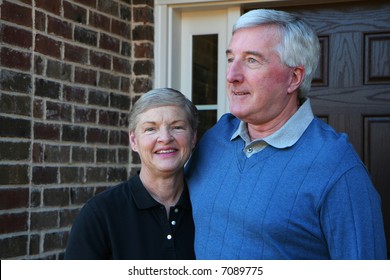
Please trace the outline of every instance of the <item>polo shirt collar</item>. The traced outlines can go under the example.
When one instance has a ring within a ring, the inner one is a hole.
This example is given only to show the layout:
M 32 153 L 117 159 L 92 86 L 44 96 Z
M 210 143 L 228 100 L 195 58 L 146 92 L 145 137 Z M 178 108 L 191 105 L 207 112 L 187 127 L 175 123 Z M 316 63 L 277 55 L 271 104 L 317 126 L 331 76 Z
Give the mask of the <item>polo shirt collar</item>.
M 266 142 L 267 144 L 280 149 L 290 147 L 294 145 L 299 139 L 302 135 L 313 119 L 314 117 L 311 107 L 310 100 L 309 98 L 306 98 L 295 114 L 278 130 L 271 135 L 261 139 L 255 139 L 251 143 L 246 123 L 242 121 L 240 123 L 237 130 L 233 134 L 230 140 L 233 140 L 239 136 L 244 140 L 246 145 L 248 145 L 255 142 L 262 141 Z
M 146 189 L 142 183 L 139 176 L 139 172 L 129 180 L 128 184 L 130 188 L 130 193 L 133 198 L 136 205 L 139 209 L 146 209 L 151 208 L 162 205 L 153 198 Z M 187 209 L 191 209 L 190 199 L 186 182 L 185 183 L 184 188 L 182 193 L 176 205 L 176 206 L 181 207 Z

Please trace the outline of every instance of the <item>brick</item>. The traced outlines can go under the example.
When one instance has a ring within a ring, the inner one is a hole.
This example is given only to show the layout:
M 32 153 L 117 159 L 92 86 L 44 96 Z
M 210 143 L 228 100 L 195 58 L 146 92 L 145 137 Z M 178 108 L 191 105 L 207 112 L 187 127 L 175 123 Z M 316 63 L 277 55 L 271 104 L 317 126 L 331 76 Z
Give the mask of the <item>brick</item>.
M 87 12 L 88 11 L 84 8 L 69 2 L 65 1 L 63 2 L 64 16 L 64 17 L 75 22 L 79 23 L 86 24 Z
M 120 36 L 127 39 L 131 39 L 131 28 L 130 24 L 125 22 L 113 19 L 111 25 L 111 32 Z
M 0 112 L 4 113 L 22 115 L 27 116 L 31 116 L 31 97 L 29 96 L 9 95 L 4 93 L 0 93 Z
M 75 82 L 78 83 L 90 85 L 95 86 L 97 85 L 97 75 L 96 71 L 87 69 L 84 69 L 79 67 L 75 67 Z
M 31 215 L 31 221 L 30 226 L 31 230 L 43 230 L 48 229 L 57 228 L 58 222 L 58 211 L 45 211 L 43 212 L 32 212 Z
M 46 14 L 40 11 L 35 10 L 35 27 L 38 31 L 39 30 L 43 32 L 46 32 Z
M 63 125 L 62 141 L 79 142 L 85 142 L 85 128 L 80 126 L 67 125 Z
M 48 167 L 34 166 L 32 172 L 32 180 L 33 184 L 38 185 L 49 184 L 53 184 L 58 183 L 57 176 L 58 178 L 58 167 Z
M 72 24 L 68 22 L 49 16 L 48 17 L 48 32 L 49 34 L 53 34 L 57 36 L 69 39 L 72 39 Z M 50 1 L 45 1 L 48 2 Z
M 100 39 L 99 44 L 100 48 L 117 53 L 119 53 L 120 49 L 120 40 L 104 33 L 103 32 L 100 36 Z
M 96 13 L 92 11 L 90 11 L 89 16 L 89 24 L 94 27 L 107 32 L 110 32 L 111 21 L 110 18 L 102 14 Z
M 80 87 L 70 86 L 64 85 L 63 92 L 64 97 L 64 101 L 73 102 L 84 104 L 86 103 L 86 91 L 85 89 Z
M 38 55 L 34 55 L 34 73 L 40 75 L 44 76 L 45 67 L 46 63 L 46 59 Z
M 31 85 L 31 75 L 7 70 L 6 69 L 2 69 L 0 73 L 0 90 L 7 91 L 17 92 L 22 93 L 31 93 L 32 88 Z
M 108 131 L 96 128 L 88 128 L 87 131 L 87 143 L 98 143 L 107 144 L 108 142 Z
M 0 259 L 4 259 L 13 258 L 26 255 L 27 253 L 28 236 L 26 235 L 22 235 L 24 236 L 14 236 L 7 238 L 1 238 L 0 241 Z
M 128 134 L 127 131 L 112 131 L 110 132 L 109 143 L 111 145 L 117 145 L 128 146 L 129 144 Z
M 61 42 L 40 34 L 37 34 L 35 40 L 35 51 L 39 52 L 39 53 L 60 59 L 61 57 Z
M 134 164 L 139 164 L 141 163 L 139 155 L 137 152 L 131 151 L 131 153 L 132 157 L 131 155 L 132 160 L 131 163 Z M 132 170 L 130 171 L 133 171 L 133 167 Z M 135 174 L 134 172 L 133 174 Z
M 96 158 L 97 163 L 116 163 L 116 150 L 114 149 L 97 149 L 96 155 L 97 159 Z
M 34 99 L 33 106 L 33 117 L 39 119 L 43 119 L 44 113 L 44 105 L 43 100 L 38 99 Z
M 129 59 L 126 59 L 115 57 L 113 59 L 113 67 L 114 71 L 116 71 L 125 74 L 131 74 L 131 64 Z
M 28 120 L 16 119 L 0 116 L 0 137 L 9 137 L 26 138 L 30 138 L 31 134 L 31 126 L 30 128 L 31 122 Z
M 135 75 L 145 75 L 152 76 L 153 72 L 153 64 L 151 61 L 147 60 L 143 60 L 141 61 L 136 61 L 134 64 L 133 70 Z
M 112 93 L 110 95 L 110 105 L 111 107 L 119 109 L 128 111 L 130 108 L 131 100 L 129 96 Z
M 126 131 L 127 131 L 129 124 L 129 114 L 127 113 L 122 113 L 120 114 L 119 125 L 120 127 L 126 129 Z
M 107 180 L 107 168 L 101 167 L 89 167 L 87 168 L 86 179 L 87 183 L 98 182 L 106 182 Z
M 131 15 L 131 8 L 127 6 L 121 5 L 120 6 L 120 18 L 123 20 L 130 22 L 132 18 Z
M 90 187 L 77 187 L 71 189 L 71 204 L 74 205 L 81 205 L 83 204 L 92 197 L 94 196 L 94 188 Z
M 126 164 L 129 163 L 129 148 L 119 148 L 118 151 L 118 163 L 122 164 Z
M 88 61 L 88 49 L 82 47 L 69 44 L 65 43 L 65 50 L 64 55 L 66 60 L 68 61 L 75 62 L 83 64 L 86 64 Z
M 6 67 L 24 71 L 30 70 L 31 66 L 31 53 L 22 52 L 4 47 L 0 49 L 0 59 L 1 65 Z
M 28 222 L 28 214 L 27 212 L 23 212 L 21 213 L 15 213 L 7 214 L 9 213 L 1 214 L 0 217 L 0 234 L 8 233 L 19 232 L 27 230 L 28 226 L 27 224 Z
M 54 189 L 45 189 L 43 195 L 43 201 L 45 206 L 65 206 L 69 205 L 70 199 L 70 192 L 68 188 L 58 188 Z
M 0 210 L 5 210 L 21 208 L 28 208 L 29 204 L 29 189 L 27 188 L 10 189 L 6 189 L 0 188 Z
M 30 143 L 26 142 L 2 142 L 1 140 L 0 145 L 0 158 L 2 161 L 11 160 L 15 161 L 19 161 L 23 160 L 28 161 L 30 157 Z
M 34 123 L 34 138 L 36 139 L 55 140 L 60 140 L 60 126 L 56 124 Z
M 99 106 L 106 107 L 109 105 L 109 94 L 105 92 L 101 91 L 92 91 L 94 90 L 90 91 L 88 98 L 88 104 L 95 105 Z
M 32 12 L 31 8 L 30 8 L 6 1 L 2 1 L 1 12 L 1 16 L 2 20 L 5 20 L 13 23 L 18 24 L 29 27 L 32 27 Z
M 104 53 L 91 50 L 90 53 L 90 62 L 92 66 L 98 67 L 102 69 L 110 70 L 111 68 L 111 59 L 112 59 L 111 55 L 106 54 Z
M 81 147 L 77 147 L 77 146 L 72 148 L 72 161 L 76 163 L 94 163 L 95 153 L 93 148 Z
M 33 150 L 32 155 L 33 163 L 43 163 L 44 161 L 44 156 L 45 158 L 44 151 L 44 145 L 39 143 L 34 143 L 33 146 Z
M 77 123 L 96 123 L 97 118 L 96 113 L 97 115 L 97 110 L 88 108 L 79 107 L 75 107 L 75 114 L 74 121 Z
M 71 148 L 68 146 L 63 146 L 45 145 L 44 156 L 44 162 L 47 163 L 69 163 L 70 161 L 70 152 Z
M 72 118 L 72 109 L 71 105 L 63 103 L 60 103 L 47 101 L 46 104 L 46 119 L 49 120 L 56 120 L 60 121 L 71 122 Z
M 31 191 L 30 202 L 30 207 L 33 208 L 40 207 L 42 205 L 42 201 L 41 197 L 42 189 L 40 188 L 34 189 L 34 187 Z
M 133 0 L 132 3 L 134 5 L 148 5 L 146 6 L 154 7 L 154 0 Z
M 66 227 L 71 226 L 74 222 L 79 212 L 80 211 L 76 209 L 72 209 L 70 210 L 66 209 L 60 211 L 60 227 Z
M 91 46 L 97 46 L 97 32 L 78 26 L 76 26 L 74 30 L 74 40 L 81 43 Z
M 153 58 L 154 56 L 154 47 L 153 43 L 135 43 L 134 50 L 135 48 L 135 57 L 138 58 Z
M 40 235 L 38 234 L 32 234 L 30 235 L 30 239 L 29 254 L 32 255 L 38 255 L 40 251 Z
M 28 170 L 28 166 L 26 165 L 0 165 L 0 185 L 24 185 L 29 183 Z
M 44 252 L 55 250 L 62 249 L 66 247 L 67 238 L 67 234 L 64 232 L 58 232 L 54 233 L 51 233 L 45 234 L 44 240 L 44 244 L 43 249 L 44 247 Z
M 117 112 L 102 110 L 100 111 L 99 112 L 99 124 L 103 125 L 112 126 L 118 126 L 119 118 L 119 113 Z
M 115 90 L 119 89 L 119 87 L 120 77 L 116 75 L 109 73 L 102 72 L 101 71 L 98 85 L 101 87 Z
M 153 41 L 154 39 L 154 29 L 152 26 L 146 25 L 139 25 L 134 28 L 132 32 L 133 40 L 146 40 Z
M 36 8 L 42 9 L 50 13 L 57 14 L 55 15 L 60 15 L 61 9 L 61 0 L 49 0 L 51 1 L 43 0 L 35 0 Z
M 95 8 L 97 7 L 97 0 L 76 0 L 74 1 L 90 7 Z
M 137 6 L 133 8 L 133 17 L 134 15 L 133 21 L 136 22 L 140 22 L 144 24 L 149 23 L 154 23 L 154 15 L 153 10 L 155 10 L 151 7 L 146 6 L 140 7 L 141 6 Z
M 97 6 L 98 10 L 104 13 L 109 14 L 116 17 L 118 16 L 119 10 L 118 3 L 117 3 L 113 1 L 101 0 L 97 0 Z
M 121 91 L 126 93 L 130 93 L 131 84 L 131 80 L 129 78 L 125 77 L 122 76 L 121 78 L 120 85 L 120 89 Z
M 123 41 L 121 43 L 121 55 L 125 56 L 130 58 L 132 53 L 131 50 L 132 50 L 131 45 L 129 42 Z
M 153 85 L 151 78 L 136 78 L 134 82 L 133 87 L 134 93 L 144 93 L 152 89 Z
M 78 183 L 82 183 L 84 178 L 84 168 L 82 167 L 75 167 L 71 166 L 73 167 L 60 167 L 60 182 L 61 184 Z
M 38 96 L 45 97 L 53 99 L 59 99 L 60 93 L 60 85 L 59 83 L 43 79 L 36 79 L 35 82 L 35 94 Z
M 3 43 L 21 47 L 27 49 L 31 47 L 32 45 L 32 33 L 33 32 L 22 29 L 4 24 L 0 24 L 0 37 Z
M 116 167 L 114 168 L 108 168 L 108 181 L 111 182 L 121 182 L 126 180 L 128 176 L 127 175 L 127 170 L 126 168 L 122 168 Z
M 51 60 L 49 59 L 47 62 L 47 69 L 46 74 L 47 72 L 47 77 L 60 80 L 67 81 L 71 82 L 72 69 L 71 65 L 57 61 Z

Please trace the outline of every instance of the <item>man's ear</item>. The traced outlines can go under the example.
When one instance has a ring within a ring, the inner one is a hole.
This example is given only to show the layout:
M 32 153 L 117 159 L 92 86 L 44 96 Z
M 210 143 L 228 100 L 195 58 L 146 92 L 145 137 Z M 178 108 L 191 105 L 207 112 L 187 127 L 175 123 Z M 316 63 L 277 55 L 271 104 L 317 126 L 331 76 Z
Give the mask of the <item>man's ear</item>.
M 132 131 L 130 132 L 129 133 L 129 140 L 131 147 L 133 151 L 137 152 L 137 145 L 135 136 L 133 131 Z
M 291 79 L 290 85 L 288 88 L 288 93 L 292 93 L 298 90 L 299 87 L 302 83 L 305 76 L 305 70 L 303 66 L 298 66 L 293 69 Z

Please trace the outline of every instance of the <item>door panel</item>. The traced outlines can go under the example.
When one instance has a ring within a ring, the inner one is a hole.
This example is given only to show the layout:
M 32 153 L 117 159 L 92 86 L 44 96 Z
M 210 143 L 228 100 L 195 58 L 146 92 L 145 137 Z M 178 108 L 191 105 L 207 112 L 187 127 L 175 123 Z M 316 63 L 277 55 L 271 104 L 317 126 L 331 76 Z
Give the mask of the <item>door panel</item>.
M 390 256 L 390 136 L 390 3 L 372 1 L 327 5 L 317 5 L 302 7 L 280 8 L 286 10 L 301 14 L 311 26 L 313 26 L 320 38 L 322 49 L 322 59 L 314 81 L 310 96 L 312 101 L 314 113 L 328 120 L 329 124 L 339 131 L 348 133 L 351 142 L 368 168 L 375 186 L 382 197 L 383 211 L 388 248 L 388 256 Z

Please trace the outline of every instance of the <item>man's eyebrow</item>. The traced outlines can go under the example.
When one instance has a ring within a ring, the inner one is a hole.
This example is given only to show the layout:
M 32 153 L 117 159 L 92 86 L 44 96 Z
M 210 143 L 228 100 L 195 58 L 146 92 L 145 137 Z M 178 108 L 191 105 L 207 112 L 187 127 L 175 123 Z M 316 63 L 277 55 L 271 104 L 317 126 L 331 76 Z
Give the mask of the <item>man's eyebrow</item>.
M 260 53 L 256 51 L 245 51 L 244 54 L 247 55 L 253 55 L 258 57 L 262 57 L 264 56 Z M 234 52 L 230 49 L 227 49 L 226 51 L 226 55 L 232 54 Z

